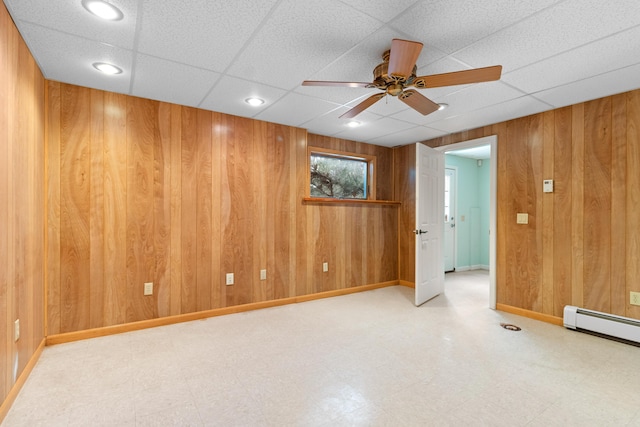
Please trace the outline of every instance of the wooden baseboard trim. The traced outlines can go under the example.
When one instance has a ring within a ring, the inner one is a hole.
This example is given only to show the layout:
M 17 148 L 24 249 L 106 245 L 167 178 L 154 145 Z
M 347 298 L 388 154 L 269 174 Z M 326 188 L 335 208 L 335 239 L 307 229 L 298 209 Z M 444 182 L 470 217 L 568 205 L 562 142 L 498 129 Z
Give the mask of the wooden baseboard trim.
M 46 336 L 46 346 L 128 332 L 150 328 L 203 319 L 224 315 L 244 312 L 296 303 L 362 292 L 398 285 L 398 280 L 390 281 L 312 294 L 267 301 L 246 304 L 172 316 L 129 323 L 74 332 L 64 333 Z
M 520 308 L 498 303 L 496 306 L 496 310 L 514 314 L 533 319 L 560 326 L 563 326 L 563 318 L 558 317 L 546 314 L 536 312 Z
M 415 284 L 416 283 L 407 281 L 401 280 L 399 280 L 399 285 L 411 288 L 415 288 Z
M 36 364 L 41 355 L 47 341 L 43 338 L 33 354 L 22 372 L 9 392 L 6 398 L 0 406 L 0 423 L 2 423 L 19 393 Z

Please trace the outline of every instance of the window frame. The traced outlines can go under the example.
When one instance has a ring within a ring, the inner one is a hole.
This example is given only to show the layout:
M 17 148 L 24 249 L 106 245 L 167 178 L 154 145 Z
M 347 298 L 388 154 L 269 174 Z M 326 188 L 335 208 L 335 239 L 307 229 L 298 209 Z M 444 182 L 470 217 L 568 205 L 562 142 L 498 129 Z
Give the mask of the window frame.
M 313 200 L 346 201 L 376 201 L 376 156 L 372 155 L 357 153 L 336 150 L 312 146 L 307 146 L 306 169 L 306 177 L 305 198 Z M 367 181 L 366 198 L 361 199 L 351 198 L 323 197 L 311 196 L 311 157 L 314 153 L 322 156 L 340 158 L 350 160 L 366 161 L 367 165 Z

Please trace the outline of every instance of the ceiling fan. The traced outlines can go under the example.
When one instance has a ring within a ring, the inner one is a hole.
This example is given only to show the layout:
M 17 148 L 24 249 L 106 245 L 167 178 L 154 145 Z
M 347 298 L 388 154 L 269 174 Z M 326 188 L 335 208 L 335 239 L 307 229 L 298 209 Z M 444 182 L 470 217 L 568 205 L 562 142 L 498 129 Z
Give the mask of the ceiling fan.
M 423 115 L 427 115 L 439 109 L 439 105 L 413 89 L 406 89 L 412 87 L 420 89 L 500 80 L 502 65 L 424 76 L 416 76 L 416 62 L 424 45 L 419 42 L 397 39 L 392 39 L 391 49 L 383 53 L 383 63 L 376 66 L 373 72 L 374 78 L 372 83 L 364 82 L 314 81 L 304 80 L 302 86 L 362 87 L 367 88 L 375 88 L 384 91 L 371 96 L 340 116 L 340 118 L 352 118 L 360 113 L 387 95 L 396 96 L 403 102 Z

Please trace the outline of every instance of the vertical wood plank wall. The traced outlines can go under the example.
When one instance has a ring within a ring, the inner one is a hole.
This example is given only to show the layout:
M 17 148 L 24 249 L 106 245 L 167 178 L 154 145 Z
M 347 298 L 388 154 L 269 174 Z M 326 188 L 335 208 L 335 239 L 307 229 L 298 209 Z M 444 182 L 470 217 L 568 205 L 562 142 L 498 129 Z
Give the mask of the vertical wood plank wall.
M 15 382 L 44 338 L 44 188 L 44 79 L 29 51 L 13 23 L 3 3 L 0 7 L 0 273 L 0 402 L 4 402 Z M 14 323 L 16 319 L 20 319 L 20 339 L 14 343 Z
M 427 141 L 425 144 L 435 147 L 491 135 L 498 135 L 498 178 L 497 293 L 498 303 L 560 317 L 564 306 L 569 304 L 614 314 L 640 319 L 640 307 L 629 305 L 629 291 L 640 291 L 640 214 L 640 90 L 629 92 Z M 554 179 L 554 193 L 542 193 L 542 179 Z M 529 213 L 529 225 L 516 225 L 517 212 Z
M 47 81 L 49 122 L 48 149 L 49 238 L 48 243 L 48 335 L 217 308 L 397 280 L 397 206 L 374 205 L 360 206 L 303 204 L 307 169 L 307 145 L 377 155 L 377 198 L 391 199 L 393 188 L 393 149 L 309 134 L 301 129 Z M 154 296 L 143 296 L 143 283 L 154 282 Z M 225 286 L 225 273 L 235 273 L 235 285 Z M 259 280 L 259 270 L 267 269 L 267 281 Z M 329 272 L 322 273 L 322 262 L 329 262 Z

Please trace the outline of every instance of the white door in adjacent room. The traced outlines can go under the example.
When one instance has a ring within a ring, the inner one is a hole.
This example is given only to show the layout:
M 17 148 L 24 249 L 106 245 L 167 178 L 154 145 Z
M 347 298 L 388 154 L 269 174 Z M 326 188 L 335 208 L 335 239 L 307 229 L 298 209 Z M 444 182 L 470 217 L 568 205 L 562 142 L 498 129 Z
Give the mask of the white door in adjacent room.
M 418 306 L 444 292 L 444 272 L 443 245 L 444 224 L 443 220 L 444 204 L 444 154 L 419 143 L 416 146 L 416 229 L 414 230 L 416 241 L 415 279 L 415 304 Z
M 456 236 L 455 232 L 456 222 L 456 170 L 452 168 L 445 168 L 444 185 L 444 271 L 447 272 L 455 271 L 455 244 Z

